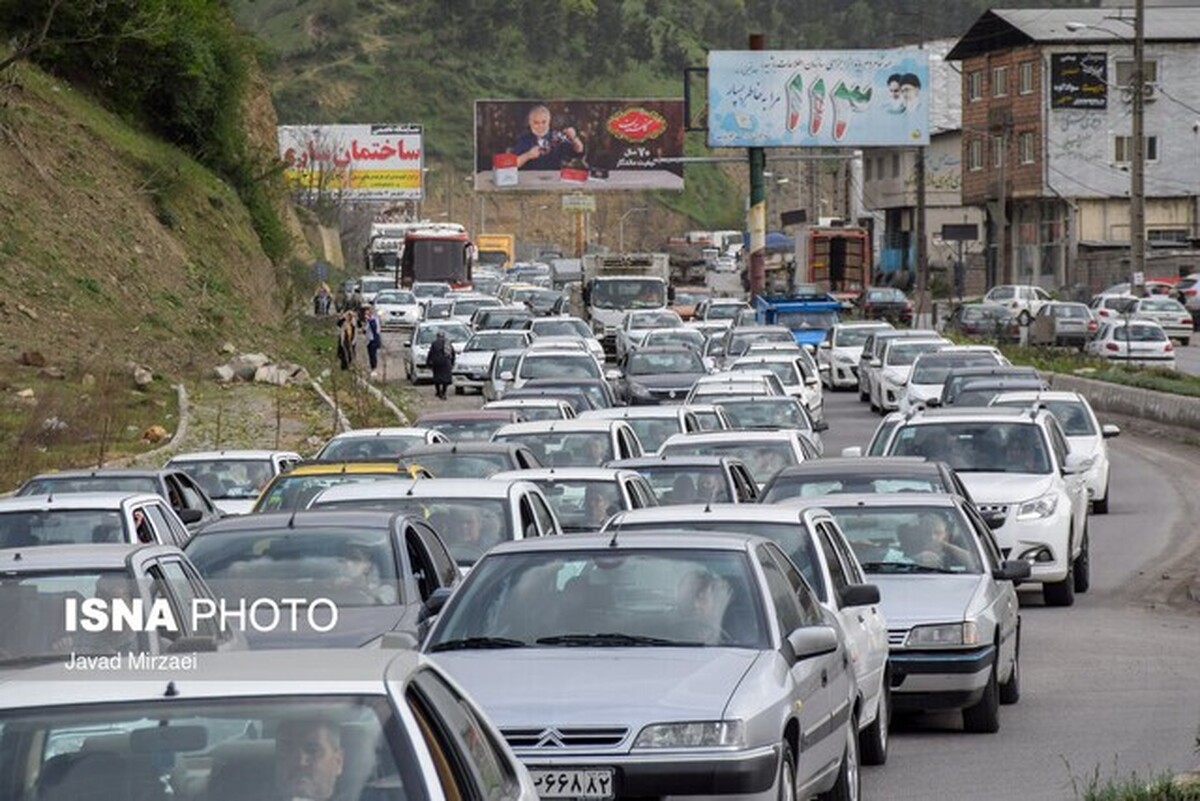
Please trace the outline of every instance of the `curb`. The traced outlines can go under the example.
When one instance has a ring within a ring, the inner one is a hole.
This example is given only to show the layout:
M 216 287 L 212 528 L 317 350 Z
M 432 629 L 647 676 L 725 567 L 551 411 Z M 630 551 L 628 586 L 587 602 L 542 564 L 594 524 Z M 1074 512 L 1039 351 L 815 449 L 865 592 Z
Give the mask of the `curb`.
M 367 380 L 358 375 L 354 375 L 355 381 L 369 392 L 396 416 L 402 426 L 410 426 L 411 422 L 407 415 L 389 398 L 379 389 L 373 385 Z
M 310 385 L 319 396 L 337 416 L 337 433 L 348 431 L 352 429 L 350 422 L 342 410 L 334 401 L 323 388 L 317 379 L 311 377 Z

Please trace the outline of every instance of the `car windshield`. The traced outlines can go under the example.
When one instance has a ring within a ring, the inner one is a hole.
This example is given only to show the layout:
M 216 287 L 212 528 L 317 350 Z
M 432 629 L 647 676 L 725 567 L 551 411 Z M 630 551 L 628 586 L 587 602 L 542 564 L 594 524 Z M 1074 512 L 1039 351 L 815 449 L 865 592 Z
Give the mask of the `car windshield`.
M 693 329 L 679 328 L 669 331 L 653 331 L 646 336 L 641 343 L 643 347 L 655 346 L 682 345 L 694 348 L 698 350 L 703 348 L 705 341 L 703 336 L 700 332 Z
M 897 342 L 889 348 L 884 362 L 886 366 L 909 366 L 913 364 L 918 356 L 924 353 L 937 350 L 945 346 L 945 342 L 919 342 Z
M 618 482 L 611 480 L 550 479 L 537 482 L 549 503 L 563 530 L 569 532 L 598 531 L 613 514 L 627 509 Z
M 475 313 L 479 308 L 499 306 L 501 302 L 495 298 L 488 297 L 484 298 L 476 298 L 457 300 L 453 305 L 451 315 L 458 317 L 468 317 Z
M 394 788 L 420 782 L 422 768 L 402 726 L 394 721 L 377 676 L 371 676 L 380 686 L 370 695 L 297 695 L 247 699 L 234 694 L 217 699 L 123 700 L 119 703 L 34 706 L 0 712 L 0 727 L 42 745 L 29 751 L 29 758 L 6 760 L 6 776 L 15 786 L 37 788 L 39 799 L 130 801 L 188 797 L 200 786 L 205 798 L 235 799 L 389 797 Z M 326 795 L 326 788 L 346 787 L 351 795 Z M 312 758 L 313 748 L 326 764 L 336 755 L 336 770 Z M 255 676 L 265 683 L 276 677 Z M 441 691 L 454 700 L 439 680 Z
M 465 342 L 471 338 L 472 332 L 470 328 L 464 325 L 459 324 L 455 325 L 442 325 L 421 327 L 415 338 L 415 344 L 422 345 L 428 345 L 434 342 L 439 332 L 444 333 L 447 340 L 452 343 Z
M 674 434 L 681 433 L 682 429 L 679 421 L 675 416 L 652 418 L 647 417 L 637 418 L 626 418 L 626 422 L 632 427 L 643 448 L 647 453 L 656 451 L 668 437 Z
M 531 329 L 535 335 L 542 337 L 547 336 L 575 336 L 587 338 L 592 336 L 592 332 L 584 322 L 577 319 L 554 319 L 550 320 L 535 320 Z
M 1089 319 L 1091 316 L 1090 312 L 1086 306 L 1078 304 L 1056 304 L 1051 307 L 1051 312 L 1056 318 L 1079 319 Z
M 715 409 L 709 410 L 701 409 L 695 411 L 696 418 L 700 425 L 700 431 L 716 431 L 725 429 L 724 423 L 718 411 Z
M 727 352 L 736 355 L 744 354 L 752 343 L 783 342 L 791 345 L 795 345 L 795 340 L 790 331 L 785 329 L 753 329 L 741 331 L 735 329 L 730 333 Z
M 781 311 L 776 314 L 775 323 L 784 326 L 794 330 L 803 329 L 830 329 L 837 321 L 837 313 L 833 311 Z
M 673 304 L 678 305 L 693 306 L 701 302 L 709 297 L 709 292 L 691 291 L 677 288 Z
M 978 322 L 990 320 L 1001 320 L 1008 317 L 1008 310 L 1003 307 L 997 306 L 965 306 L 962 312 L 962 318 L 964 322 Z
M 326 598 L 339 607 L 394 605 L 402 595 L 403 584 L 398 580 L 391 531 L 385 530 L 351 529 L 345 526 L 307 527 L 300 531 L 281 525 L 279 530 L 222 531 L 219 535 L 194 537 L 186 547 L 187 554 L 219 600 L 234 608 L 253 603 L 260 598 L 281 599 L 297 597 L 307 601 Z
M 685 437 L 673 443 L 665 444 L 661 450 L 661 455 L 697 455 L 726 456 L 744 461 L 752 476 L 760 486 L 765 484 L 780 470 L 789 465 L 797 464 L 798 460 L 790 442 L 763 440 L 707 442 L 698 441 L 694 442 Z
M 1160 298 L 1141 300 L 1138 307 L 1140 311 L 1177 313 L 1182 315 L 1186 313 L 1185 307 L 1176 300 Z
M 996 287 L 987 294 L 987 299 L 992 300 L 1007 300 L 1015 297 L 1015 289 L 1012 287 Z
M 832 345 L 836 347 L 862 347 L 867 339 L 873 332 L 870 328 L 857 328 L 851 327 L 838 329 L 833 333 Z
M 440 420 L 430 421 L 429 425 L 446 435 L 453 442 L 473 441 L 488 441 L 493 433 L 501 426 L 512 421 L 504 418 L 484 418 L 480 419 Z M 432 471 L 434 476 L 443 477 L 440 473 Z M 418 460 L 423 467 L 425 463 Z
M 901 426 L 892 439 L 889 455 L 908 456 L 922 456 L 931 461 L 943 461 L 959 472 L 986 472 L 1032 474 L 1048 474 L 1051 470 L 1051 463 L 1044 439 L 1038 426 L 1032 423 L 1015 423 L 992 420 L 985 422 L 944 422 Z
M 666 305 L 666 287 L 661 281 L 646 279 L 617 279 L 613 280 L 598 280 L 593 283 L 590 294 L 590 304 L 602 309 L 623 309 L 658 308 Z
M 64 610 L 69 600 L 77 604 L 93 598 L 108 602 L 146 600 L 150 588 L 142 592 L 125 571 L 59 570 L 27 573 L 7 573 L 0 578 L 0 608 L 13 612 L 0 617 L 0 665 L 35 662 L 42 656 L 50 661 L 67 659 L 70 655 L 104 655 L 145 651 L 148 647 L 145 633 L 106 627 L 94 633 L 83 630 L 67 630 Z
M 747 308 L 742 304 L 723 303 L 719 304 L 711 304 L 708 308 L 705 316 L 707 320 L 732 320 L 737 318 L 742 311 Z
M 34 547 L 44 545 L 128 542 L 121 513 L 115 510 L 97 509 L 56 509 L 52 511 L 14 511 L 0 513 L 0 548 Z M 14 607 L 3 607 L 11 612 Z
M 514 370 L 516 365 L 522 354 L 522 352 L 514 353 L 498 353 L 493 363 L 492 376 L 499 377 L 502 373 Z
M 897 417 L 895 419 L 882 421 L 873 436 L 865 455 L 870 456 L 878 456 L 883 455 L 892 433 L 902 420 L 901 418 Z
M 519 443 L 530 448 L 541 463 L 550 467 L 577 466 L 595 467 L 616 457 L 607 431 L 548 431 L 544 432 L 526 432 L 518 434 L 498 435 L 494 441 Z
M 527 421 L 557 420 L 564 419 L 560 407 L 556 405 L 519 405 L 521 406 L 501 407 L 488 407 L 491 408 L 511 408 L 517 410 L 522 417 Z M 434 475 L 440 475 L 435 472 Z
M 383 304 L 404 305 L 413 305 L 418 302 L 412 292 L 403 290 L 388 289 L 380 291 L 376 296 L 375 301 L 377 305 Z
M 757 361 L 740 361 L 732 365 L 729 369 L 735 372 L 750 370 L 765 370 L 774 374 L 786 388 L 799 385 L 801 381 L 794 361 L 759 360 Z
M 470 338 L 464 348 L 464 352 L 479 351 L 491 351 L 520 348 L 525 345 L 526 337 L 523 332 L 486 331 L 476 334 Z
M 1115 326 L 1112 337 L 1115 340 L 1125 342 L 1165 342 L 1167 337 L 1163 329 L 1157 326 L 1132 324 L 1123 326 Z
M 742 552 L 694 549 L 656 549 L 630 547 L 613 549 L 550 551 L 496 554 L 478 564 L 427 645 L 433 651 L 470 647 L 471 642 L 501 639 L 523 646 L 542 647 L 714 647 L 761 649 L 768 647 L 769 635 L 760 596 L 747 556 Z
M 768 399 L 750 400 L 721 400 L 717 403 L 725 412 L 732 424 L 732 428 L 747 429 L 772 429 L 787 428 L 808 431 L 812 430 L 811 422 L 803 406 L 800 402 L 790 398 L 775 400 Z
M 879 507 L 868 505 L 849 508 L 830 508 L 867 574 L 940 572 L 978 574 L 983 572 L 983 565 L 972 529 L 958 510 L 945 507 Z
M 169 463 L 171 467 L 185 472 L 199 484 L 212 499 L 255 499 L 275 475 L 275 467 L 270 459 L 247 459 L 229 460 L 215 459 L 211 460 L 188 460 Z
M 394 469 L 386 472 L 369 473 L 341 471 L 334 473 L 315 475 L 306 475 L 282 474 L 273 481 L 255 504 L 253 512 L 268 512 L 287 511 L 306 508 L 311 500 L 326 488 L 343 484 L 382 481 L 392 481 L 405 476 Z
M 865 301 L 870 303 L 891 302 L 903 302 L 906 298 L 901 290 L 893 288 L 885 289 L 872 289 L 867 291 Z
M 766 492 L 762 502 L 771 503 L 792 498 L 807 498 L 838 494 L 872 494 L 905 492 L 938 493 L 954 490 L 946 488 L 936 476 L 889 475 L 877 473 L 856 472 L 844 474 L 826 474 L 778 476 Z
M 667 310 L 653 312 L 640 312 L 631 315 L 629 322 L 629 330 L 637 330 L 676 327 L 682 326 L 682 322 L 675 312 Z
M 1059 422 L 1067 436 L 1094 436 L 1097 432 L 1090 415 L 1082 402 L 1070 400 L 1052 400 L 1038 399 L 1037 403 L 1047 408 Z M 992 405 L 1026 408 L 1030 405 L 1031 401 L 1001 400 Z
M 419 298 L 444 298 L 450 291 L 449 285 L 445 283 L 429 283 L 415 282 L 412 287 L 413 294 Z
M 128 476 L 108 475 L 102 474 L 62 476 L 49 475 L 37 477 L 28 481 L 17 493 L 18 496 L 61 494 L 91 492 L 143 493 L 158 494 L 160 490 L 158 480 L 152 476 Z
M 916 360 L 911 379 L 911 384 L 943 384 L 952 369 L 964 367 L 990 366 L 998 364 L 996 358 L 989 354 L 981 353 L 979 354 L 960 354 L 941 356 L 926 356 Z
M 521 361 L 518 371 L 518 377 L 524 379 L 553 378 L 602 378 L 601 370 L 595 359 L 589 355 L 531 353 Z
M 716 466 L 687 466 L 663 464 L 635 468 L 648 481 L 661 505 L 678 505 L 698 503 L 726 503 L 734 501 L 722 467 Z
M 411 447 L 427 443 L 424 433 L 419 434 L 346 436 L 331 440 L 317 455 L 314 459 L 321 461 L 368 460 L 385 461 L 396 459 Z
M 680 350 L 664 352 L 642 352 L 636 351 L 628 357 L 625 368 L 626 375 L 649 375 L 695 373 L 705 373 L 702 357 L 697 352 Z
M 504 470 L 516 469 L 518 467 L 506 453 L 464 453 L 443 452 L 413 456 L 412 461 L 427 470 L 436 478 L 483 478 Z M 490 439 L 490 435 L 483 439 Z
M 394 278 L 389 277 L 385 278 L 364 278 L 361 282 L 361 291 L 365 294 L 377 293 L 382 290 L 394 288 L 396 283 Z

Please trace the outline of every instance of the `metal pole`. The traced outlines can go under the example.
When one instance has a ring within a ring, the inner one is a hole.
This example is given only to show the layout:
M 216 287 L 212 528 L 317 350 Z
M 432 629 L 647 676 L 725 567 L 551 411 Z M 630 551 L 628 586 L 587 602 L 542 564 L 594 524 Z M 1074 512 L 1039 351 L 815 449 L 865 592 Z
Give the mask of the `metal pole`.
M 1145 159 L 1144 114 L 1144 90 L 1145 86 L 1144 69 L 1144 0 L 1135 0 L 1134 36 L 1134 72 L 1132 78 L 1132 124 L 1133 156 L 1131 168 L 1131 272 L 1144 274 L 1146 262 L 1145 237 L 1145 198 L 1144 181 Z
M 926 148 L 918 146 L 915 150 L 916 160 L 916 253 L 916 261 L 918 292 L 918 317 L 931 309 L 929 294 L 929 271 L 927 247 L 926 216 L 926 167 L 925 158 Z M 918 325 L 914 320 L 914 326 Z
M 748 283 L 751 296 L 764 294 L 765 274 L 766 200 L 764 177 L 765 167 L 765 150 L 761 148 L 748 148 L 748 155 L 750 174 L 750 204 L 748 212 L 748 229 L 750 237 L 750 250 Z M 751 34 L 749 38 L 749 50 L 760 51 L 765 49 L 765 34 Z

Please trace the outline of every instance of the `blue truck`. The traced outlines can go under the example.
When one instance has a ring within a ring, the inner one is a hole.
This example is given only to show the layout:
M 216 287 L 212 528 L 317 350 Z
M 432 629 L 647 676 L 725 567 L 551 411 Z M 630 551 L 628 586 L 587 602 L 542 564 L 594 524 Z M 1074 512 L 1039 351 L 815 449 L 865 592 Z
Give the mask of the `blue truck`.
M 814 349 L 825 339 L 830 329 L 838 322 L 842 304 L 836 297 L 827 293 L 814 291 L 783 296 L 755 296 L 756 322 L 765 325 L 781 325 L 789 328 L 798 344 Z

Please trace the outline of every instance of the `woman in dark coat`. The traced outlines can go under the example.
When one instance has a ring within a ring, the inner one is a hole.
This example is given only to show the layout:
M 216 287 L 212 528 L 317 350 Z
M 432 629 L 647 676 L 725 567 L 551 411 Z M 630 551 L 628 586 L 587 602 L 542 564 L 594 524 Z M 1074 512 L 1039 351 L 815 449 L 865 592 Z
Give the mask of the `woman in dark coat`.
M 427 364 L 432 370 L 436 394 L 438 398 L 445 400 L 447 387 L 452 383 L 452 367 L 455 361 L 455 353 L 453 347 L 447 340 L 444 333 L 439 331 L 436 336 L 435 341 L 431 346 L 427 358 Z

